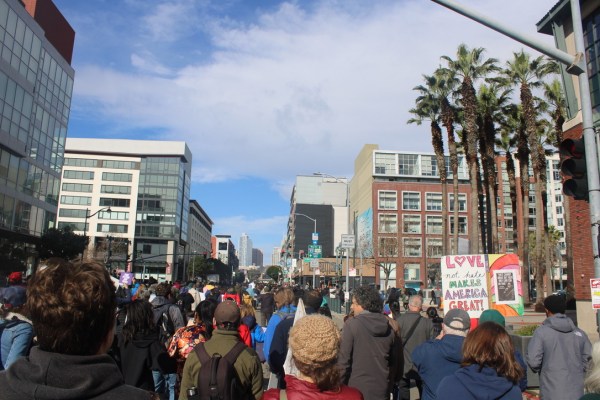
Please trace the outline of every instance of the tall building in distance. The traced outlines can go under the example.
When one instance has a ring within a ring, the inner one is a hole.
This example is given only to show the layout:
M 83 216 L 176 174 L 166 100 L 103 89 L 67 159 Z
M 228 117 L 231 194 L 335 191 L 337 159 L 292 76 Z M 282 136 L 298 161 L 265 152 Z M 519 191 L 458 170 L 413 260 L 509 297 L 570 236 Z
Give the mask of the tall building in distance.
M 263 265 L 263 251 L 257 248 L 253 248 L 252 251 L 252 265 L 254 265 L 258 267 L 262 267 Z
M 211 242 L 213 222 L 206 212 L 197 201 L 192 199 L 189 204 L 188 240 L 185 252 L 186 263 L 189 267 L 191 260 L 195 257 L 200 256 L 206 258 L 210 257 L 212 250 L 212 246 Z
M 236 254 L 236 249 L 231 239 L 231 235 L 220 234 L 211 237 L 212 245 L 212 258 L 217 259 L 222 262 L 230 268 L 231 268 L 232 273 L 239 268 L 239 260 Z
M 0 274 L 3 268 L 14 268 L 24 262 L 30 274 L 38 256 L 35 247 L 41 235 L 48 229 L 56 226 L 58 192 L 70 111 L 74 73 L 71 63 L 75 32 L 51 0 L 0 0 L 0 134 L 0 249 L 19 249 L 24 256 L 14 260 L 16 264 L 0 266 Z M 8 251 L 1 250 L 8 257 Z
M 253 246 L 252 241 L 248 235 L 243 232 L 239 240 L 239 247 L 238 251 L 239 257 L 239 266 L 249 266 L 253 265 L 252 258 L 252 250 Z
M 58 227 L 70 226 L 76 233 L 85 234 L 90 237 L 90 243 L 86 251 L 89 257 L 109 261 L 111 268 L 131 270 L 139 277 L 153 276 L 158 279 L 174 280 L 183 278 L 185 247 L 188 242 L 188 223 L 190 182 L 192 155 L 187 145 L 183 142 L 111 139 L 91 139 L 69 138 L 66 142 L 65 156 L 60 193 Z M 132 262 L 127 263 L 128 254 Z

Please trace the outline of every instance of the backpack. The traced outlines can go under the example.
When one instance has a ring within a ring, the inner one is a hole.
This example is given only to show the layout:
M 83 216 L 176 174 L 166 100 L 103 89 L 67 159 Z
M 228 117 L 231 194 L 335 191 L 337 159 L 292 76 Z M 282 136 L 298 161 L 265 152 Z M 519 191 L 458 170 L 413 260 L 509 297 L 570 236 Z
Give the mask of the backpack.
M 165 306 L 161 306 L 154 309 L 161 313 L 157 323 L 159 335 L 159 342 L 163 344 L 166 347 L 168 347 L 171 338 L 175 332 L 175 327 L 169 312 L 171 305 Z M 161 307 L 164 308 L 160 311 Z
M 211 356 L 208 354 L 203 343 L 199 343 L 194 349 L 199 359 L 201 367 L 198 376 L 198 395 L 200 400 L 214 400 L 247 399 L 251 395 L 241 385 L 238 374 L 234 367 L 235 362 L 240 354 L 247 346 L 241 342 L 237 342 L 235 346 L 224 356 L 216 353 Z

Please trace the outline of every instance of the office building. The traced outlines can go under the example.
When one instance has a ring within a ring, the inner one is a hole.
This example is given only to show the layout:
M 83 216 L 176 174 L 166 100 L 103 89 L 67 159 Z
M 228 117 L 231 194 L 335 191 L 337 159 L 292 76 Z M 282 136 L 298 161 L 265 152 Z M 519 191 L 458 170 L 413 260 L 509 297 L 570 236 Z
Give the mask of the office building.
M 188 238 L 185 253 L 186 264 L 189 266 L 193 258 L 198 256 L 206 258 L 209 258 L 212 252 L 211 244 L 212 230 L 213 222 L 209 216 L 196 200 L 192 199 L 189 203 Z
M 69 226 L 75 231 L 91 238 L 85 255 L 94 259 L 109 261 L 112 269 L 127 269 L 144 278 L 151 276 L 161 280 L 183 279 L 185 247 L 188 242 L 188 224 L 190 181 L 192 157 L 190 150 L 184 142 L 112 139 L 92 139 L 70 138 L 66 140 L 65 157 L 60 192 L 58 228 Z M 121 251 L 117 253 L 110 249 L 117 243 L 121 243 Z M 126 261 L 129 254 L 131 262 Z
M 231 239 L 231 235 L 222 235 L 216 235 L 211 237 L 212 245 L 212 258 L 217 259 L 227 266 L 231 269 L 232 273 L 239 268 L 239 260 L 236 254 L 236 249 Z
M 243 232 L 239 240 L 239 247 L 238 251 L 239 265 L 242 266 L 249 266 L 253 265 L 252 260 L 252 241 L 248 235 Z
M 256 248 L 252 248 L 252 265 L 259 266 L 257 267 L 262 267 L 263 265 L 263 254 L 262 250 Z
M 36 245 L 40 237 L 47 229 L 56 227 L 58 191 L 71 105 L 74 71 L 70 64 L 73 50 L 75 32 L 51 0 L 0 0 L 0 246 L 3 261 L 0 267 L 0 274 L 13 270 L 26 270 L 31 273 L 37 261 Z

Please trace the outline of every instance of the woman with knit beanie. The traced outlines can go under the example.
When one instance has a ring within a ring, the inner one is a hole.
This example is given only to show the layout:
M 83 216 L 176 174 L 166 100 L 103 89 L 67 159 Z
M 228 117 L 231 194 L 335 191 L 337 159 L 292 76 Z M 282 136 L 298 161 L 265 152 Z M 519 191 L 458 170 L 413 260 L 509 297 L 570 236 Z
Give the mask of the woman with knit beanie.
M 286 375 L 285 380 L 287 386 L 286 390 L 272 389 L 266 391 L 262 400 L 278 400 L 283 397 L 292 400 L 304 399 L 351 400 L 363 399 L 362 394 L 356 389 L 340 384 L 340 372 L 337 366 L 337 357 L 340 345 L 340 332 L 332 320 L 324 316 L 312 314 L 296 321 L 290 332 L 289 345 L 292 352 L 292 358 L 298 371 L 298 376 Z

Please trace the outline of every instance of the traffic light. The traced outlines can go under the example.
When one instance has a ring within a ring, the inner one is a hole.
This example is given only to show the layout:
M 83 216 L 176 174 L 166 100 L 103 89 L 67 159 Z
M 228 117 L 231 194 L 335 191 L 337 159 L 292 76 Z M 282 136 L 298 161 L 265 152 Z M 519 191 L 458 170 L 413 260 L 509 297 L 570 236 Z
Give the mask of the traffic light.
M 568 196 L 572 196 L 577 200 L 584 200 L 589 201 L 587 179 L 587 171 L 585 153 L 585 147 L 583 138 L 579 139 L 566 139 L 561 142 L 559 150 L 562 159 L 561 167 L 561 171 L 565 179 L 563 183 L 563 193 Z

